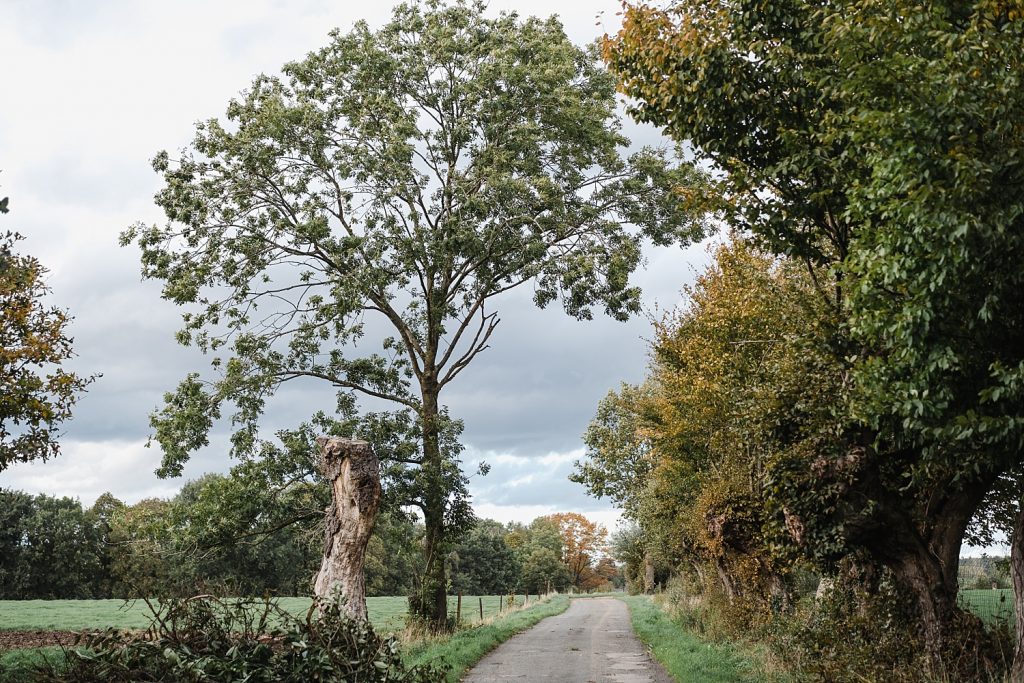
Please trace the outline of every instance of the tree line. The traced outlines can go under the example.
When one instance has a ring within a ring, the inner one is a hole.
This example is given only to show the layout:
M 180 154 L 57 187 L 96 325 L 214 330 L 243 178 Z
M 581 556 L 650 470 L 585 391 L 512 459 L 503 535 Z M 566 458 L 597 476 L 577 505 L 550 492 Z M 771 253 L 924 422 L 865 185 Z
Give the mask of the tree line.
M 186 484 L 172 499 L 145 499 L 129 506 L 106 492 L 87 508 L 76 499 L 0 489 L 0 599 L 66 599 L 135 598 L 159 595 L 194 595 L 202 586 L 226 595 L 310 595 L 312 578 L 321 559 L 322 530 L 291 524 L 272 531 L 259 519 L 233 524 L 227 538 L 212 523 L 201 506 L 226 482 L 224 475 L 208 475 Z M 593 591 L 623 587 L 621 573 L 606 549 L 606 530 L 576 512 L 539 517 L 528 525 L 479 519 L 445 559 L 452 591 L 468 595 L 543 594 L 550 591 Z M 404 513 L 386 512 L 379 517 L 367 551 L 365 569 L 367 593 L 372 596 L 410 595 L 422 570 L 420 550 L 425 532 L 422 524 Z
M 714 172 L 714 183 L 699 198 L 729 232 L 713 249 L 713 263 L 687 291 L 687 305 L 658 322 L 646 381 L 622 388 L 605 398 L 586 437 L 591 457 L 575 475 L 595 493 L 618 500 L 638 524 L 646 551 L 717 593 L 739 624 L 764 623 L 792 603 L 792 589 L 807 571 L 839 577 L 838 588 L 858 606 L 847 611 L 849 629 L 875 604 L 899 605 L 887 642 L 918 642 L 872 658 L 889 678 L 895 670 L 970 681 L 999 674 L 1011 648 L 958 604 L 957 566 L 962 544 L 1010 540 L 1018 619 L 1014 681 L 1024 676 L 1024 458 L 1024 165 L 1024 129 L 1012 122 L 1024 118 L 1024 16 L 1018 3 L 916 2 L 744 3 L 681 0 L 664 7 L 628 4 L 622 30 L 604 41 L 604 57 L 637 119 L 659 125 Z M 813 647 L 811 662 L 854 642 Z

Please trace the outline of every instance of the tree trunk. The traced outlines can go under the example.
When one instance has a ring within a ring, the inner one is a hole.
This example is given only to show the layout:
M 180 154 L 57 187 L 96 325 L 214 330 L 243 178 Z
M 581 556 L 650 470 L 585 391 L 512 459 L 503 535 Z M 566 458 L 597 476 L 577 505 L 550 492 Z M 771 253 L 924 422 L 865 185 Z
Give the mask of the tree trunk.
M 1024 501 L 1021 501 L 1011 538 L 1011 572 L 1013 580 L 1016 634 L 1015 652 L 1011 670 L 1010 679 L 1012 683 L 1024 683 Z
M 926 534 L 905 514 L 890 508 L 886 523 L 887 534 L 880 536 L 872 554 L 883 561 L 893 572 L 900 583 L 912 592 L 918 609 L 929 674 L 936 678 L 978 675 L 990 664 L 983 655 L 984 628 L 978 618 L 962 610 L 957 604 L 959 555 L 965 529 L 985 490 L 979 486 L 969 489 L 948 491 L 943 503 L 932 510 Z
M 655 569 L 653 559 L 650 551 L 646 551 L 644 558 L 644 594 L 650 594 L 654 592 L 655 582 Z
M 425 560 L 424 569 L 418 593 L 410 605 L 410 611 L 425 622 L 433 631 L 443 631 L 449 629 L 446 585 L 444 519 L 447 497 L 444 484 L 443 460 L 440 445 L 438 396 L 435 389 L 428 384 L 422 386 L 422 415 L 423 462 L 421 468 L 424 484 L 424 495 L 423 506 L 425 530 Z
M 322 563 L 314 583 L 314 592 L 317 597 L 328 598 L 337 589 L 346 601 L 344 609 L 356 619 L 367 620 L 365 580 L 363 569 L 366 548 L 373 529 L 381 498 L 381 488 L 378 461 L 369 442 L 351 439 L 321 437 L 316 440 L 321 449 L 321 469 L 331 483 L 332 501 L 326 510 L 325 542 Z
M 737 594 L 737 591 L 733 583 L 724 559 L 720 557 L 715 560 L 715 567 L 724 591 L 730 604 L 734 602 Z

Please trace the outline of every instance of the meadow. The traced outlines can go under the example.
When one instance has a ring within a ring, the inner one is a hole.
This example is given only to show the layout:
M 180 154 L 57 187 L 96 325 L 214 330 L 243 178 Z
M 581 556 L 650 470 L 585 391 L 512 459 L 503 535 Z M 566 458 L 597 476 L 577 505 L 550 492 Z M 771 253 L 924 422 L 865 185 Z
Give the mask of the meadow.
M 962 606 L 966 607 L 981 618 L 985 623 L 989 624 L 1002 620 L 1008 621 L 1012 629 L 1014 620 L 1013 591 L 1009 589 L 968 589 L 959 591 L 959 600 Z
M 103 600 L 14 600 L 0 601 L 0 630 L 52 630 L 69 631 L 112 627 L 128 629 L 146 628 L 150 622 L 150 610 L 144 600 Z M 404 628 L 407 609 L 407 598 L 403 596 L 389 597 L 373 597 L 366 599 L 370 622 L 380 633 L 397 633 Z M 461 621 L 468 625 L 480 621 L 480 606 L 482 601 L 484 619 L 494 616 L 509 606 L 509 596 L 462 596 Z M 287 611 L 300 616 L 310 607 L 311 598 L 299 597 L 277 598 L 278 604 Z M 457 596 L 449 596 L 449 612 L 455 614 L 458 600 Z M 527 596 L 519 595 L 514 598 L 516 606 L 523 606 Z

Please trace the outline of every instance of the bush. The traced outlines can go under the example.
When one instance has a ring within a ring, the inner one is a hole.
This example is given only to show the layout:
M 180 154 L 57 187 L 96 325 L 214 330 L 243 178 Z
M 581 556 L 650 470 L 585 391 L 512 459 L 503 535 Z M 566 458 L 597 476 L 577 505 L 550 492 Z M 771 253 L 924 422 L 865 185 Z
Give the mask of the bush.
M 84 636 L 82 649 L 68 652 L 66 667 L 39 672 L 36 681 L 73 681 L 77 683 L 124 683 L 142 681 L 245 683 L 322 681 L 327 682 L 357 681 L 369 683 L 433 683 L 445 675 L 433 666 L 406 668 L 401 661 L 397 640 L 378 637 L 368 622 L 351 619 L 342 609 L 340 600 L 316 600 L 303 618 L 295 617 L 277 606 L 273 600 L 221 600 L 208 595 L 190 598 L 166 600 L 151 608 L 154 616 L 152 626 L 143 633 L 111 630 Z

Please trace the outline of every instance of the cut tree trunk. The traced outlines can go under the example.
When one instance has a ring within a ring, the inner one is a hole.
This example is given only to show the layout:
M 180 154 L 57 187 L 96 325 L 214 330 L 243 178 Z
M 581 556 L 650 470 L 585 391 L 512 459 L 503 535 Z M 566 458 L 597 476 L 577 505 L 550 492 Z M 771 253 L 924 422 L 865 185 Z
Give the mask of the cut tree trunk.
M 345 600 L 344 610 L 356 619 L 367 620 L 365 580 L 363 569 L 366 549 L 373 529 L 381 498 L 379 463 L 370 444 L 360 440 L 330 437 L 321 437 L 316 440 L 321 449 L 321 468 L 331 485 L 332 502 L 326 509 L 325 542 L 322 563 L 314 583 L 314 595 L 328 599 L 337 590 Z
M 1024 501 L 1021 501 L 1011 538 L 1011 570 L 1014 592 L 1014 600 L 1016 627 L 1016 635 L 1015 652 L 1010 677 L 1011 683 L 1024 683 Z

